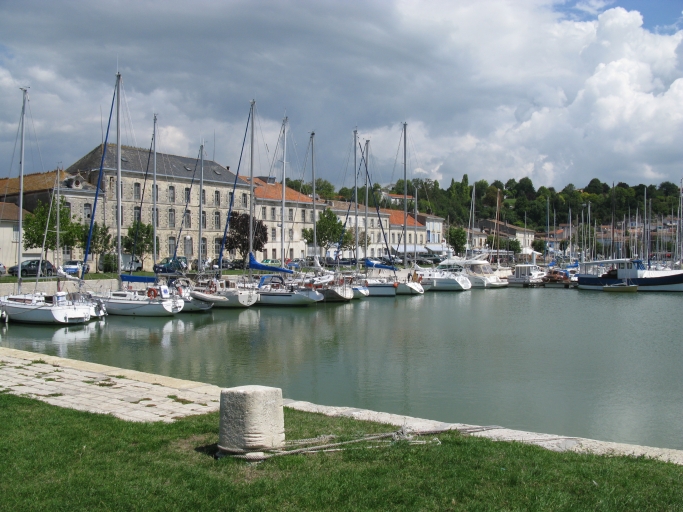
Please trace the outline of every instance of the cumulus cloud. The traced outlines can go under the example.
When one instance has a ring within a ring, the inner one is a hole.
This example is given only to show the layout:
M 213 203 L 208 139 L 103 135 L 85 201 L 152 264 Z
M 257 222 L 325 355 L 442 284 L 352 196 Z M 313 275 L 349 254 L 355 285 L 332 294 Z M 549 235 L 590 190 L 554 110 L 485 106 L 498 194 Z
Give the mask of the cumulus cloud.
M 148 147 L 154 111 L 160 115 L 160 150 L 194 156 L 202 139 L 206 141 L 208 155 L 233 168 L 237 165 L 250 99 L 256 99 L 259 115 L 257 156 L 260 174 L 269 173 L 282 118 L 287 115 L 291 121 L 292 164 L 302 160 L 310 131 L 316 131 L 318 174 L 340 186 L 349 184 L 347 166 L 352 129 L 371 141 L 375 180 L 384 183 L 400 178 L 396 158 L 402 122 L 408 122 L 410 177 L 428 177 L 445 183 L 466 173 L 473 179 L 532 178 L 537 185 L 585 185 L 592 177 L 632 183 L 679 179 L 683 167 L 681 103 L 683 92 L 683 32 L 656 34 L 644 28 L 642 15 L 601 0 L 587 0 L 574 5 L 589 17 L 580 21 L 556 10 L 556 0 L 465 0 L 461 2 L 400 0 L 367 2 L 272 1 L 186 2 L 171 0 L 160 4 L 127 0 L 99 4 L 80 0 L 44 3 L 30 0 L 3 4 L 0 10 L 0 156 L 4 170 L 10 163 L 20 105 L 19 85 L 31 85 L 32 111 L 46 167 L 70 164 L 100 142 L 102 117 L 106 125 L 117 62 L 123 75 L 129 118 L 124 141 Z

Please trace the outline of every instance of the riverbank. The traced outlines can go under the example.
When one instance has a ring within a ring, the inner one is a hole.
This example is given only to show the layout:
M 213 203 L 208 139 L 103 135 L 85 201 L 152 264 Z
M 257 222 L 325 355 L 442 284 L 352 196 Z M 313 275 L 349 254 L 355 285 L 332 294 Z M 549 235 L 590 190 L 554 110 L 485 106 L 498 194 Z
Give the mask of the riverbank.
M 95 413 L 108 414 L 127 421 L 170 422 L 188 416 L 218 411 L 220 387 L 213 385 L 71 359 L 0 347 L 0 387 L 2 391 L 43 401 L 52 405 Z M 324 406 L 285 398 L 285 407 L 303 412 L 322 414 L 326 416 L 372 422 L 419 431 L 456 431 L 496 441 L 512 441 L 536 445 L 552 451 L 603 455 L 645 457 L 683 466 L 683 450 L 641 446 L 509 429 L 498 426 L 482 426 L 457 423 L 447 423 L 356 408 Z
M 107 509 L 142 510 L 475 510 L 506 509 L 652 510 L 677 509 L 683 501 L 683 467 L 640 457 L 609 457 L 568 452 L 560 453 L 522 443 L 495 442 L 453 430 L 441 434 L 384 443 L 374 442 L 353 445 L 353 449 L 275 458 L 256 464 L 230 458 L 214 459 L 218 434 L 218 412 L 195 414 L 186 402 L 202 395 L 210 408 L 215 387 L 141 373 L 44 356 L 2 352 L 0 371 L 5 383 L 9 372 L 34 383 L 0 390 L 0 422 L 4 429 L 0 441 L 0 492 L 3 497 L 0 510 L 96 510 Z M 333 417 L 296 410 L 305 406 L 291 401 L 285 409 L 285 425 L 288 441 L 332 434 L 340 441 L 393 430 L 383 423 L 354 420 L 371 411 L 324 408 Z M 138 389 L 143 398 L 137 404 L 117 399 L 150 410 L 164 405 L 157 396 L 147 396 L 157 387 L 160 395 L 174 389 L 168 405 L 173 417 L 151 422 L 141 417 L 123 420 L 113 416 L 119 413 L 100 408 L 101 415 L 45 404 L 58 398 L 56 389 L 69 390 L 71 398 L 80 401 L 78 388 L 94 390 L 102 403 Z M 382 420 L 411 421 L 406 418 L 388 418 L 373 412 Z M 36 396 L 39 400 L 17 396 L 23 386 L 27 396 Z M 80 377 L 88 377 L 81 387 L 75 384 Z

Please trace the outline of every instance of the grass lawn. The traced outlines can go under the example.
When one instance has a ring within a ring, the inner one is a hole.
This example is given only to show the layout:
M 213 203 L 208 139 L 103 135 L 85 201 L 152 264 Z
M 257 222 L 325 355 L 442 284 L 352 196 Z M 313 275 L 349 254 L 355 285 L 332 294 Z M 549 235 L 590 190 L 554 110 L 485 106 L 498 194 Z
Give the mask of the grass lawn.
M 228 458 L 212 459 L 218 434 L 218 413 L 187 418 L 172 424 L 129 423 L 112 417 L 58 408 L 35 400 L 4 394 L 0 395 L 0 510 L 269 510 L 647 510 L 683 510 L 683 467 L 640 458 L 606 457 L 553 452 L 524 444 L 496 442 L 452 433 L 439 435 L 440 444 L 411 445 L 403 441 L 372 449 L 357 448 L 324 454 L 279 457 L 256 464 Z M 393 430 L 385 425 L 328 417 L 285 409 L 286 436 L 291 440 L 332 433 L 342 438 Z

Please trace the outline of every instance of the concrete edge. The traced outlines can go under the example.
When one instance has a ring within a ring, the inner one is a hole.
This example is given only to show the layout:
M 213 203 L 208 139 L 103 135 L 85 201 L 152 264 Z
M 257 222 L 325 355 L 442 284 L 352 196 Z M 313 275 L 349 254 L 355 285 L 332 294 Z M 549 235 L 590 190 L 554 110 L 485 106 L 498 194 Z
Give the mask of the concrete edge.
M 496 441 L 513 441 L 536 445 L 554 451 L 571 451 L 577 453 L 612 456 L 629 456 L 650 458 L 683 466 L 683 450 L 650 447 L 580 438 L 514 430 L 496 426 L 481 426 L 456 423 L 447 423 L 431 420 L 349 407 L 339 407 L 319 405 L 308 402 L 289 399 L 283 399 L 283 406 L 300 411 L 321 414 L 333 417 L 346 417 L 358 420 L 382 423 L 396 427 L 406 427 L 414 431 L 455 430 Z M 187 390 L 219 398 L 222 388 L 214 385 L 103 365 L 99 364 L 20 350 L 0 346 L 0 355 L 29 361 L 42 360 L 49 364 L 57 366 L 101 373 L 111 376 L 122 376 L 128 379 L 149 384 L 157 384 L 181 390 Z

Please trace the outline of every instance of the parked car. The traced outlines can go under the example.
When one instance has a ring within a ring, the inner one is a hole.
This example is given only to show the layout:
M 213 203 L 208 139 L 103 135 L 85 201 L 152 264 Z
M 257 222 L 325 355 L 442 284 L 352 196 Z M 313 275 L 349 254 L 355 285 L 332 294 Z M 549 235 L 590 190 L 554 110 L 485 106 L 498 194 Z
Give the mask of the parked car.
M 2 263 L 0 263 L 0 275 L 4 275 L 7 274 L 7 270 L 4 264 Z
M 138 271 L 142 270 L 142 262 L 137 256 L 133 259 L 132 254 L 121 254 L 121 271 Z M 105 264 L 112 268 L 107 271 L 112 271 L 116 272 L 116 254 L 105 254 L 100 257 L 98 264 L 98 271 L 105 271 Z
M 245 265 L 244 260 L 240 259 L 236 259 L 231 262 L 232 267 L 230 268 L 235 269 L 242 270 L 246 268 L 248 269 L 249 267 L 248 260 Z
M 38 268 L 40 260 L 36 259 L 34 260 L 27 260 L 21 263 L 21 271 L 20 273 L 22 277 L 31 276 L 36 276 L 38 272 Z M 40 275 L 49 277 L 53 275 L 55 269 L 51 262 L 44 260 L 42 262 Z M 16 277 L 19 273 L 17 264 L 9 269 L 9 274 Z
M 277 266 L 277 267 L 281 266 L 281 261 L 277 259 L 264 259 L 262 262 L 263 264 L 273 266 Z
M 221 263 L 222 269 L 232 269 L 233 267 L 233 262 L 227 258 L 223 258 L 222 262 Z M 219 269 L 219 259 L 217 258 L 211 261 L 211 268 L 215 270 Z
M 163 259 L 159 262 L 154 264 L 153 271 L 157 274 L 173 274 L 184 271 L 188 268 L 187 261 L 185 257 L 168 257 Z
M 286 263 L 286 267 L 290 269 L 294 269 L 299 270 L 307 266 L 306 261 L 307 260 L 298 258 L 296 259 L 290 260 Z
M 79 260 L 68 260 L 62 265 L 62 269 L 65 273 L 70 274 L 75 274 L 80 275 L 82 268 L 82 262 Z M 86 275 L 90 271 L 89 264 L 86 264 L 85 271 Z

